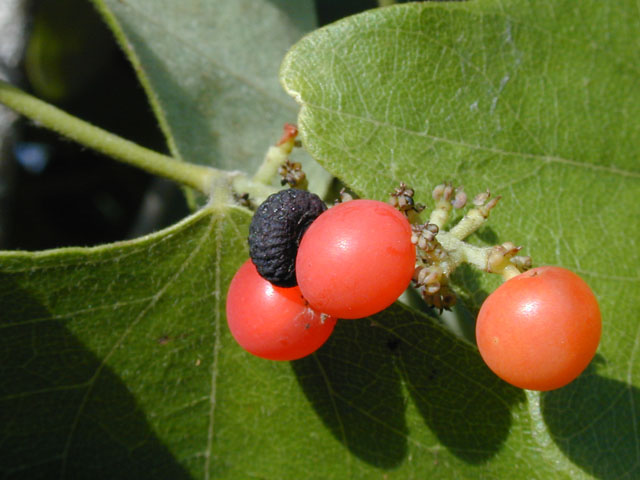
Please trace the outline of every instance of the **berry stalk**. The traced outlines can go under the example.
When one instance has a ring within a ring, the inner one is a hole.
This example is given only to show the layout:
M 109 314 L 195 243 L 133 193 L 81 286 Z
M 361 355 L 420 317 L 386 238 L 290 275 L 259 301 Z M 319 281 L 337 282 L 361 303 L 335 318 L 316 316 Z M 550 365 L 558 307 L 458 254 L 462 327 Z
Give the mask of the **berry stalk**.
M 420 223 L 420 213 L 425 207 L 414 203 L 413 198 L 414 191 L 403 183 L 391 193 L 389 203 L 405 214 L 412 224 L 412 241 L 417 247 L 416 265 L 413 281 L 427 303 L 441 310 L 449 308 L 455 304 L 456 298 L 449 285 L 450 276 L 462 263 L 467 263 L 484 272 L 500 274 L 505 281 L 531 267 L 530 257 L 517 256 L 520 248 L 509 242 L 497 246 L 481 247 L 467 243 L 465 239 L 479 229 L 487 220 L 491 211 L 497 204 L 500 197 L 492 198 L 488 190 L 474 197 L 473 202 L 474 207 L 467 212 L 460 221 L 448 231 L 444 228 L 450 220 L 452 209 L 463 209 L 467 203 L 467 195 L 461 187 L 454 188 L 449 182 L 435 187 L 432 193 L 435 206 L 426 223 Z

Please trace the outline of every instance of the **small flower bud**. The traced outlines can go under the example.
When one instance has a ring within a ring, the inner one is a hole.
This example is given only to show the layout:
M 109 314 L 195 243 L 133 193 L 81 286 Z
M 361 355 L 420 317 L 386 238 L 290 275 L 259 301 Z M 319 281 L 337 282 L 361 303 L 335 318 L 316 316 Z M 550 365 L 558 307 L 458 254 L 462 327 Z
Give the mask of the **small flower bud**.
M 455 196 L 452 202 L 453 207 L 457 209 L 461 209 L 462 208 L 466 205 L 467 201 L 467 196 L 462 187 L 460 187 L 456 189 L 456 191 Z
M 440 184 L 440 185 L 435 186 L 432 192 L 432 198 L 437 201 L 441 198 L 442 198 L 445 188 L 445 184 Z
M 490 196 L 490 192 L 488 190 L 485 192 L 483 192 L 476 195 L 473 200 L 473 204 L 476 206 L 481 206 L 485 204 L 488 200 Z

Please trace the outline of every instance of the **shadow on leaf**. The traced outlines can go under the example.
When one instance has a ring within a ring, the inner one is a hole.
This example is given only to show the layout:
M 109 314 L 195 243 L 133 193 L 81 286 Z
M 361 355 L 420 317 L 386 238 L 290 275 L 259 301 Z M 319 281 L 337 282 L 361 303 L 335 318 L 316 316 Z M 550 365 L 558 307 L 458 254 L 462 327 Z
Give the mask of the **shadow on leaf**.
M 440 442 L 456 456 L 467 463 L 479 464 L 488 460 L 498 452 L 508 435 L 511 423 L 510 406 L 525 399 L 522 391 L 507 385 L 489 371 L 474 348 L 459 340 L 424 316 L 395 304 L 384 312 L 366 320 L 339 321 L 331 340 L 314 356 L 292 363 L 293 369 L 304 391 L 318 414 L 336 437 L 356 456 L 380 468 L 392 468 L 400 465 L 408 453 L 408 429 L 405 416 L 406 404 L 404 391 L 408 390 L 426 424 Z
M 0 278 L 0 298 L 3 308 L 0 330 L 0 422 L 2 426 L 2 440 L 0 450 L 0 476 L 6 479 L 64 478 L 85 479 L 115 478 L 124 479 L 189 479 L 189 475 L 155 436 L 135 399 L 120 379 L 65 328 L 65 318 L 53 318 L 46 308 L 13 281 L 8 274 Z
M 601 357 L 597 356 L 591 366 L 575 381 L 563 388 L 543 394 L 542 409 L 544 418 L 553 439 L 566 456 L 590 474 L 604 480 L 640 478 L 640 460 L 638 440 L 638 433 L 640 429 L 640 389 L 629 384 L 597 375 L 593 366 Z
M 459 296 L 459 303 L 463 303 L 471 314 L 471 318 L 473 325 L 473 329 L 475 332 L 475 318 L 482 304 L 490 293 L 481 285 L 481 273 L 476 269 L 467 264 L 462 264 L 456 270 L 452 276 L 452 280 L 456 288 L 456 291 Z
M 303 390 L 318 414 L 336 438 L 340 441 L 356 456 L 379 468 L 388 469 L 398 466 L 407 454 L 407 438 L 408 432 L 405 420 L 405 401 L 402 394 L 400 380 L 390 354 L 395 338 L 382 329 L 370 326 L 369 321 L 365 320 L 342 320 L 338 322 L 330 340 L 315 355 L 293 362 L 292 367 Z
M 511 406 L 525 399 L 523 392 L 499 380 L 485 365 L 476 349 L 428 321 L 416 317 L 415 321 L 394 325 L 393 330 L 399 341 L 396 351 L 400 371 L 413 400 L 429 429 L 437 436 L 438 440 L 456 456 L 467 463 L 478 464 L 486 462 L 497 453 L 508 436 L 511 424 Z
M 496 245 L 500 243 L 499 236 L 494 229 L 490 226 L 485 225 L 473 235 L 477 236 L 476 237 L 486 244 L 491 245 Z

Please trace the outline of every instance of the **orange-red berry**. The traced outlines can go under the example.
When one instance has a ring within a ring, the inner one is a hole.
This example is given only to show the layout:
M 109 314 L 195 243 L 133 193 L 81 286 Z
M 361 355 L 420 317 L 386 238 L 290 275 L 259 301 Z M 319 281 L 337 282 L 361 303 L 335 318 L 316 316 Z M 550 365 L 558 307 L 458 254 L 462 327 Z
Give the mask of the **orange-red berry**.
M 597 300 L 590 288 L 579 276 L 567 269 L 551 266 L 545 266 L 532 269 L 508 280 L 492 293 L 484 302 L 479 313 L 476 326 L 476 339 L 481 356 L 490 368 L 502 379 L 521 388 L 544 391 L 560 388 L 574 380 L 588 365 L 594 356 L 599 343 L 601 332 L 601 316 Z
M 336 322 L 336 318 L 326 317 L 313 310 L 304 299 L 298 287 L 283 288 L 275 286 L 260 276 L 251 260 L 247 260 L 236 273 L 229 287 L 226 306 L 227 320 L 231 332 L 237 343 L 250 353 L 263 358 L 274 360 L 292 360 L 304 357 L 312 353 L 322 346 L 332 333 Z
M 415 263 L 415 247 L 411 242 L 411 226 L 405 216 L 388 204 L 379 201 L 359 199 L 339 204 L 322 213 L 308 228 L 300 243 L 296 263 L 296 273 L 298 284 L 304 297 L 315 310 L 340 318 L 351 319 L 365 317 L 376 313 L 391 305 L 408 286 L 413 275 Z

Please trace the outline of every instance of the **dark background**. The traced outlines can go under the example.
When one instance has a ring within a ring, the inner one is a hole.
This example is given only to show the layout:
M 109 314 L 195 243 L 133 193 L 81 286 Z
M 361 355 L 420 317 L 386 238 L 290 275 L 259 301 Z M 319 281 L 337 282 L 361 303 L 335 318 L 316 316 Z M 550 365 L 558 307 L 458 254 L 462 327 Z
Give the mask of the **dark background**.
M 35 250 L 68 246 L 90 246 L 139 236 L 170 225 L 189 213 L 181 189 L 176 185 L 88 150 L 26 120 L 18 123 L 16 143 L 8 158 L 4 158 L 3 179 L 6 185 L 2 207 L 3 222 L 0 249 Z M 29 38 L 22 67 L 18 73 L 18 80 L 22 88 L 76 116 L 149 148 L 166 153 L 166 145 L 145 95 L 129 63 L 117 46 L 111 33 L 88 0 L 34 0 L 30 5 Z M 376 0 L 317 0 L 316 9 L 319 26 L 376 6 Z

